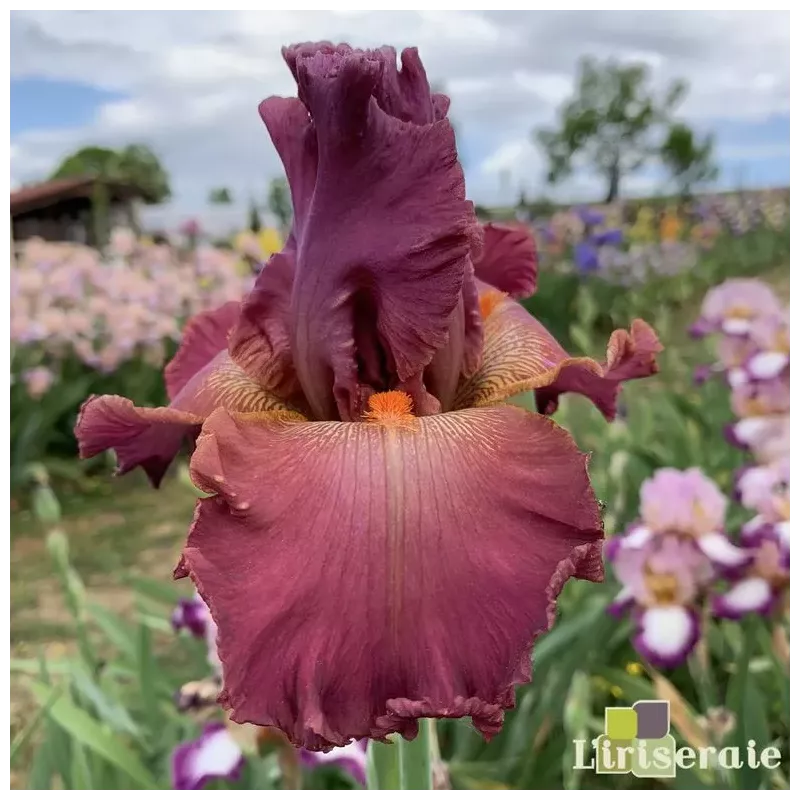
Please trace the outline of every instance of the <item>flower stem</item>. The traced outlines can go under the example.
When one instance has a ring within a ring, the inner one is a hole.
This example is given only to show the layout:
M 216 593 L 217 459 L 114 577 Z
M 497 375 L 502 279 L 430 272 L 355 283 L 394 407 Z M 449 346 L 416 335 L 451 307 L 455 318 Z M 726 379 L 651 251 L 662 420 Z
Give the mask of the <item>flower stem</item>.
M 367 788 L 382 790 L 433 790 L 433 763 L 438 757 L 438 742 L 434 719 L 422 719 L 419 725 L 419 733 L 413 741 L 407 741 L 398 737 L 391 737 L 390 742 L 385 744 L 373 741 L 369 743 L 367 766 Z
M 371 790 L 394 790 L 401 789 L 400 741 L 393 737 L 388 743 L 370 742 L 368 747 L 367 764 L 367 788 Z
M 438 747 L 438 741 L 436 736 L 435 719 L 421 719 L 419 726 L 419 733 L 413 741 L 404 741 L 400 742 L 401 788 L 408 790 L 432 790 L 432 761 L 434 742 Z

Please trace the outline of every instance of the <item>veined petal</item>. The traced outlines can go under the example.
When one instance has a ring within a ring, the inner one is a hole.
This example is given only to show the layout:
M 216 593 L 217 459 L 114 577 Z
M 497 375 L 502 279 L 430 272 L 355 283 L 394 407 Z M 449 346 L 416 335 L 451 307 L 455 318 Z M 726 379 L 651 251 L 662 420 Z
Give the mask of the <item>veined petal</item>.
M 535 294 L 538 274 L 538 261 L 535 241 L 531 232 L 526 226 L 518 225 L 513 226 L 494 223 L 483 225 L 484 241 L 481 256 L 475 262 L 475 273 L 478 279 L 515 298 L 524 298 Z
M 139 408 L 126 398 L 114 395 L 90 396 L 81 407 L 75 429 L 81 458 L 91 458 L 109 449 L 114 449 L 118 460 L 117 475 L 123 475 L 139 465 L 144 469 L 153 486 L 158 487 L 170 464 L 177 454 L 186 438 L 198 434 L 203 421 L 201 416 L 174 408 Z
M 607 418 L 613 419 L 616 413 L 616 401 L 622 381 L 648 376 L 657 371 L 654 355 L 662 348 L 651 328 L 641 320 L 634 320 L 630 333 L 620 330 L 615 331 L 609 339 L 606 364 L 602 365 L 588 357 L 570 357 L 540 322 L 515 301 L 502 298 L 495 289 L 481 293 L 481 307 L 485 311 L 483 360 L 479 369 L 459 387 L 454 408 L 493 405 L 522 392 L 534 389 L 540 413 L 551 414 L 557 409 L 559 395 L 564 392 L 578 392 L 587 396 Z
M 265 391 L 231 361 L 226 351 L 222 351 L 182 388 L 169 407 L 163 408 L 136 407 L 129 399 L 114 395 L 91 396 L 81 408 L 75 428 L 81 458 L 89 458 L 109 449 L 115 450 L 118 462 L 117 474 L 122 475 L 140 465 L 154 486 L 158 487 L 169 466 L 186 440 L 193 440 L 199 432 L 204 420 L 215 408 L 222 407 L 233 411 L 250 412 L 273 410 L 291 410 L 282 401 Z
M 542 325 L 517 302 L 507 299 L 496 290 L 489 289 L 481 292 L 481 307 L 484 312 L 484 347 L 481 365 L 473 375 L 461 383 L 454 404 L 455 409 L 494 405 L 522 392 L 550 385 L 562 369 L 571 364 L 578 366 L 595 375 L 597 380 L 602 380 L 602 366 L 590 358 L 572 359 Z
M 394 731 L 413 739 L 419 717 L 468 717 L 487 738 L 500 730 L 504 709 L 514 705 L 513 684 L 530 680 L 530 643 L 553 623 L 556 598 L 568 577 L 602 580 L 602 533 L 598 506 L 587 479 L 586 460 L 566 433 L 547 419 L 511 406 L 418 417 L 388 400 L 373 406 L 373 418 L 357 423 L 280 421 L 268 415 L 230 415 L 219 410 L 205 425 L 190 466 L 196 485 L 219 496 L 201 500 L 183 557 L 216 622 L 225 684 L 223 699 L 234 721 L 280 727 L 296 745 L 319 751 L 363 737 L 383 738 Z
M 613 332 L 608 343 L 605 363 L 602 369 L 602 377 L 598 379 L 593 369 L 588 369 L 582 359 L 573 359 L 561 369 L 553 383 L 535 392 L 540 413 L 552 414 L 558 409 L 558 395 L 567 392 L 574 392 L 586 395 L 609 420 L 615 419 L 617 398 L 623 381 L 648 377 L 659 372 L 655 356 L 664 348 L 652 328 L 641 319 L 634 319 L 629 332 L 620 329 Z
M 657 667 L 667 669 L 675 668 L 683 663 L 699 639 L 700 624 L 697 612 L 692 608 L 676 605 L 656 606 L 643 610 L 637 617 L 638 630 L 634 640 L 634 645 L 641 654 Z
M 184 327 L 181 342 L 177 352 L 165 368 L 164 377 L 169 399 L 173 400 L 198 372 L 208 365 L 219 353 L 227 348 L 228 335 L 238 318 L 241 304 L 237 301 L 231 301 L 214 310 L 200 313 L 191 318 Z
M 304 392 L 317 419 L 356 419 L 363 410 L 357 327 L 369 319 L 371 340 L 391 377 L 404 382 L 422 372 L 448 339 L 450 319 L 462 295 L 470 252 L 478 235 L 472 204 L 466 201 L 463 174 L 457 160 L 453 130 L 446 118 L 423 125 L 396 118 L 380 107 L 388 101 L 386 72 L 389 68 L 385 55 L 329 46 L 305 45 L 287 50 L 285 56 L 297 79 L 299 97 L 308 109 L 316 132 L 318 161 L 316 183 L 298 245 L 291 309 L 293 361 Z M 415 97 L 421 84 L 412 80 Z

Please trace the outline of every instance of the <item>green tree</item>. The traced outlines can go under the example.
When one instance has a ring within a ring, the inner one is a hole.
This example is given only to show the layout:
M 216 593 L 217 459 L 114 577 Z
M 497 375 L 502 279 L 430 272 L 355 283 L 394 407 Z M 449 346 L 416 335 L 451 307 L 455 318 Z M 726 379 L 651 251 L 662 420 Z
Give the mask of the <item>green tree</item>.
M 641 64 L 621 65 L 612 60 L 602 63 L 588 58 L 581 62 L 574 95 L 559 112 L 559 120 L 556 128 L 539 130 L 534 136 L 544 151 L 548 164 L 548 181 L 555 184 L 571 174 L 577 156 L 582 156 L 591 168 L 603 177 L 607 184 L 606 203 L 618 198 L 621 178 L 639 169 L 658 151 L 658 145 L 654 141 L 654 129 L 667 123 L 672 112 L 685 94 L 687 85 L 678 80 L 671 84 L 662 98 L 658 98 L 649 86 L 650 76 L 648 66 Z
M 270 183 L 268 191 L 268 207 L 271 212 L 279 222 L 283 229 L 288 229 L 291 223 L 293 212 L 290 191 L 287 181 L 283 178 L 275 178 Z
M 714 137 L 710 134 L 701 139 L 695 135 L 694 131 L 683 123 L 675 123 L 670 127 L 662 145 L 660 153 L 663 164 L 669 171 L 682 198 L 690 197 L 694 187 L 715 180 L 718 174 L 718 168 L 713 159 L 714 145 Z
M 147 145 L 133 144 L 121 150 L 92 146 L 84 148 L 65 158 L 51 175 L 53 179 L 84 176 L 101 178 L 108 181 L 124 183 L 137 189 L 141 195 L 141 199 L 148 204 L 158 204 L 167 200 L 171 195 L 169 177 L 155 153 Z
M 233 201 L 232 195 L 229 189 L 225 187 L 218 187 L 210 190 L 208 200 L 211 205 L 230 205 Z
M 92 210 L 95 243 L 101 247 L 107 239 L 109 223 L 108 217 L 110 205 L 107 186 L 103 182 L 118 183 L 134 188 L 142 201 L 147 204 L 159 204 L 170 198 L 171 192 L 168 174 L 157 157 L 149 147 L 139 144 L 133 144 L 119 150 L 95 146 L 85 147 L 65 158 L 51 175 L 51 179 L 78 177 L 91 177 L 100 179 L 93 193 Z M 131 228 L 138 230 L 138 225 L 133 198 L 126 201 L 126 215 Z
M 254 233 L 258 233 L 262 228 L 262 224 L 258 207 L 251 198 L 249 206 L 248 215 L 249 220 L 248 225 L 249 229 Z

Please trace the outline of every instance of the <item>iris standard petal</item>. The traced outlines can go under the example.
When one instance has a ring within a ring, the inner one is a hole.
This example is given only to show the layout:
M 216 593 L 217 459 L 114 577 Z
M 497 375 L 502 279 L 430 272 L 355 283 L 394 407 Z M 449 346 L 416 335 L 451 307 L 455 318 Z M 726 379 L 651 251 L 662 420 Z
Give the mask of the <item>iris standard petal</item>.
M 187 323 L 183 331 L 180 345 L 176 354 L 164 369 L 164 376 L 168 397 L 173 400 L 193 377 L 213 360 L 219 353 L 227 348 L 228 335 L 238 319 L 241 305 L 237 300 L 227 303 L 216 309 L 195 315 Z
M 605 366 L 587 357 L 570 357 L 542 324 L 518 303 L 505 297 L 494 289 L 481 293 L 481 306 L 485 313 L 483 358 L 479 369 L 459 387 L 454 408 L 494 405 L 522 392 L 535 389 L 539 412 L 550 414 L 557 410 L 559 394 L 569 391 L 586 395 L 608 419 L 614 418 L 616 411 L 616 401 L 622 381 L 649 376 L 658 370 L 654 355 L 662 349 L 652 328 L 640 320 L 635 320 L 630 333 L 617 329 L 610 338 Z
M 293 251 L 286 250 L 273 256 L 259 273 L 253 289 L 241 305 L 241 311 L 228 343 L 231 359 L 249 375 L 258 385 L 280 397 L 297 399 L 299 384 L 292 364 L 289 319 L 289 312 L 295 267 L 295 255 Z
M 461 300 L 451 316 L 447 343 L 437 351 L 424 373 L 424 385 L 439 402 L 441 411 L 451 411 L 461 378 L 473 375 L 481 363 L 483 346 L 483 323 L 480 310 L 477 283 L 474 279 L 473 267 L 469 263 Z
M 286 405 L 256 384 L 230 360 L 224 350 L 187 382 L 168 408 L 137 407 L 129 399 L 114 395 L 92 396 L 82 405 L 75 428 L 81 458 L 90 458 L 110 449 L 115 451 L 118 462 L 117 474 L 123 475 L 138 466 L 143 468 L 154 486 L 158 487 L 170 464 L 187 440 L 194 440 L 205 418 L 217 407 L 246 412 L 288 409 Z
M 363 409 L 360 381 L 357 324 L 370 324 L 369 338 L 390 375 L 403 382 L 421 373 L 448 339 L 450 319 L 461 297 L 471 251 L 479 235 L 472 204 L 465 200 L 463 172 L 457 161 L 454 132 L 446 119 L 420 125 L 400 120 L 381 109 L 378 98 L 385 90 L 386 57 L 339 47 L 306 45 L 288 50 L 286 57 L 298 81 L 298 95 L 308 109 L 316 135 L 318 162 L 315 187 L 298 243 L 291 309 L 293 360 L 303 389 L 316 419 L 357 418 Z
M 480 257 L 474 261 L 475 273 L 478 279 L 515 298 L 524 298 L 533 295 L 536 290 L 538 271 L 538 261 L 535 241 L 531 231 L 525 226 L 490 223 L 483 226 L 483 249 Z
M 556 597 L 568 577 L 602 580 L 602 528 L 597 503 L 586 476 L 586 461 L 566 432 L 544 417 L 515 408 L 476 409 L 416 418 L 392 398 L 381 404 L 373 400 L 370 422 L 289 422 L 266 415 L 233 415 L 218 410 L 206 424 L 190 465 L 196 485 L 218 496 L 201 500 L 184 554 L 187 568 L 219 627 L 218 644 L 225 681 L 223 700 L 235 721 L 280 727 L 295 744 L 314 750 L 343 745 L 357 737 L 383 738 L 394 731 L 413 738 L 419 717 L 472 717 L 476 727 L 488 738 L 501 728 L 504 709 L 514 705 L 513 685 L 530 679 L 530 645 L 554 620 Z
M 284 167 L 293 207 L 292 231 L 286 249 L 296 249 L 296 240 L 301 237 L 314 190 L 317 173 L 317 141 L 315 132 L 306 107 L 298 98 L 272 97 L 263 100 L 258 110 Z

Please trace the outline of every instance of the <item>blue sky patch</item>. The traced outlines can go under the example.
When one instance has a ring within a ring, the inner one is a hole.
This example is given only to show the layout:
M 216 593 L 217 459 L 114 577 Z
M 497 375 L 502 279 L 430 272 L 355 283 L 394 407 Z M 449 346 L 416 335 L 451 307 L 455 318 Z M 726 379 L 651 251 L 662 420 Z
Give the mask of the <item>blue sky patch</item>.
M 83 83 L 35 78 L 24 79 L 12 79 L 10 85 L 10 113 L 11 123 L 10 132 L 12 137 L 30 130 L 48 130 L 78 127 L 90 123 L 97 109 L 104 103 L 125 98 L 125 95 L 108 91 Z

